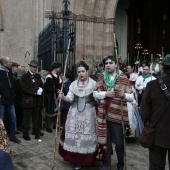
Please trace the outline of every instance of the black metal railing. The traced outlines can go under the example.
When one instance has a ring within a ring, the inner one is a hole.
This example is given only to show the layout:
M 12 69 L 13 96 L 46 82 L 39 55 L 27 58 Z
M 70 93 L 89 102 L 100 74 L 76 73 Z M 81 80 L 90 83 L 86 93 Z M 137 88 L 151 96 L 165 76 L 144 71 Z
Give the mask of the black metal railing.
M 64 4 L 65 8 L 62 12 L 62 17 L 57 17 L 55 12 L 53 11 L 51 12 L 49 24 L 42 30 L 39 35 L 38 50 L 38 59 L 40 64 L 41 62 L 41 69 L 50 70 L 50 67 L 53 62 L 60 62 L 61 64 L 61 71 L 65 70 L 64 69 L 66 56 L 66 51 L 68 46 L 68 42 L 70 38 L 71 39 L 69 52 L 67 68 L 67 71 L 72 72 L 73 75 L 74 73 L 74 79 L 75 77 L 75 69 L 73 70 L 71 69 L 75 67 L 76 59 L 76 20 L 74 19 L 70 19 L 70 15 L 71 13 L 68 9 L 68 4 L 70 3 L 62 1 L 66 4 Z

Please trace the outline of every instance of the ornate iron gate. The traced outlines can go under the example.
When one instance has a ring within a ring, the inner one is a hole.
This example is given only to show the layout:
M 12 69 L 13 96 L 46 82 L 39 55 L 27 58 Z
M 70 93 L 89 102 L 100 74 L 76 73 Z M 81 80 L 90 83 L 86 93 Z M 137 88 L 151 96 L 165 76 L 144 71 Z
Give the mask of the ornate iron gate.
M 67 71 L 71 71 L 73 74 L 75 79 L 75 70 L 73 69 L 75 65 L 76 61 L 76 21 L 74 18 L 70 19 L 70 15 L 71 13 L 68 9 L 68 2 L 65 2 L 65 8 L 62 12 L 62 16 L 56 16 L 56 12 L 51 12 L 49 25 L 47 25 L 39 35 L 38 52 L 38 59 L 40 64 L 41 62 L 41 69 L 50 70 L 50 67 L 53 62 L 60 62 L 62 66 L 61 67 L 61 71 L 63 71 L 65 63 L 66 56 L 66 52 L 68 44 L 69 39 L 71 40 L 70 45 L 68 61 L 67 67 Z

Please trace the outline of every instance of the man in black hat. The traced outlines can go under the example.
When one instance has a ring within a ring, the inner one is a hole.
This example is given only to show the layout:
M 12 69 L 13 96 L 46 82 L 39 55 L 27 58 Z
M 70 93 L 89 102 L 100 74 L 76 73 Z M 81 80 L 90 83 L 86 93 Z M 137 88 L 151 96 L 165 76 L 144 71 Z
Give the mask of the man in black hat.
M 49 75 L 47 75 L 46 80 L 44 85 L 45 95 L 45 104 L 46 122 L 46 130 L 47 132 L 52 133 L 51 124 L 52 121 L 53 123 L 53 127 L 55 130 L 56 120 L 57 110 L 56 106 L 58 105 L 57 101 L 56 101 L 58 97 L 58 91 L 61 87 L 61 84 L 62 80 L 59 75 L 56 74 L 60 71 L 60 68 L 61 64 L 59 63 L 53 63 L 51 66 L 51 71 Z
M 41 77 L 38 73 L 37 75 L 38 62 L 34 60 L 32 60 L 29 65 L 29 69 L 27 73 L 24 74 L 21 78 L 22 97 L 22 102 L 24 115 L 23 124 L 23 137 L 25 140 L 29 140 L 31 139 L 29 135 L 30 123 L 30 119 L 32 116 L 33 130 L 33 134 L 35 135 L 35 139 L 40 139 L 40 135 L 44 135 L 40 133 L 40 128 L 41 118 L 40 114 L 42 105 L 42 100 L 43 100 L 42 96 L 43 88 L 42 90 L 43 85 L 41 79 Z
M 166 153 L 170 153 L 170 129 L 169 125 L 170 121 L 170 113 L 169 115 L 170 105 L 169 101 L 170 99 L 166 96 L 170 91 L 170 54 L 168 54 L 165 58 L 163 62 L 163 66 L 162 68 L 165 75 L 165 76 L 156 80 L 154 80 L 148 83 L 145 90 L 141 104 L 141 115 L 142 119 L 146 122 L 150 122 L 152 125 L 156 123 L 157 122 L 154 133 L 153 142 L 152 148 L 149 149 L 149 162 L 150 170 L 164 170 L 165 168 L 166 157 Z M 164 85 L 160 86 L 159 81 L 162 80 Z M 170 154 L 167 156 L 169 156 L 168 160 L 170 160 Z

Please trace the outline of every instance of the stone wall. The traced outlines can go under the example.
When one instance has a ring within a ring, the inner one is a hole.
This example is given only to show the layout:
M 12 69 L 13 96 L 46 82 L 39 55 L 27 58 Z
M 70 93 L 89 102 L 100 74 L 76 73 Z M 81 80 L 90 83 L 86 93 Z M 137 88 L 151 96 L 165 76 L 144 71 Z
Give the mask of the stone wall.
M 77 37 L 76 44 L 77 42 L 76 51 L 77 62 L 80 60 L 85 59 L 85 60 L 92 68 L 94 65 L 94 59 L 96 64 L 100 63 L 105 56 L 110 55 L 112 54 L 113 50 L 113 40 L 114 24 L 115 18 L 114 20 L 116 6 L 117 4 L 117 0 L 78 0 L 80 1 L 75 0 L 71 0 L 70 10 L 73 12 L 77 19 Z M 54 5 L 54 9 L 55 11 L 59 11 L 62 9 L 61 0 L 57 0 Z M 61 4 L 59 5 L 56 4 Z
M 48 20 L 44 15 L 45 11 L 52 10 L 56 12 L 60 12 L 63 8 L 62 0 L 0 0 L 0 24 L 2 24 L 2 15 L 3 17 L 3 23 L 4 29 L 2 32 L 0 29 L 0 55 L 5 55 L 10 56 L 13 60 L 17 62 L 23 66 L 27 66 L 30 60 L 34 58 L 35 59 L 37 55 L 38 35 L 43 28 L 48 24 Z M 71 0 L 70 10 L 77 16 L 77 51 L 76 55 L 78 61 L 84 58 L 87 63 L 93 66 L 93 60 L 95 59 L 97 63 L 101 62 L 101 61 L 104 56 L 112 54 L 113 48 L 113 37 L 115 16 L 115 12 L 118 0 Z M 29 50 L 30 56 L 25 57 L 25 53 Z

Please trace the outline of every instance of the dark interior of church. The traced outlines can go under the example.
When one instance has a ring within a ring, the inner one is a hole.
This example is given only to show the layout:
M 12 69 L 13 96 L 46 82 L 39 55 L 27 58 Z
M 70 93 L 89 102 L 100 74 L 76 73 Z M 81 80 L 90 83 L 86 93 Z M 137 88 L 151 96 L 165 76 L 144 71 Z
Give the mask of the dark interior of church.
M 128 16 L 128 49 L 130 56 L 137 56 L 138 52 L 139 53 L 141 54 L 139 55 L 141 60 L 147 59 L 149 62 L 152 53 L 154 57 L 158 55 L 161 57 L 166 55 L 166 54 L 170 53 L 170 11 L 169 0 L 129 0 L 129 6 L 126 10 L 126 12 Z M 141 55 L 144 49 L 146 50 L 146 54 Z M 132 61 L 137 59 L 134 59 L 136 58 L 131 59 Z

